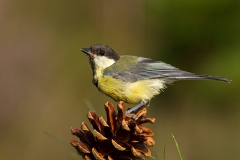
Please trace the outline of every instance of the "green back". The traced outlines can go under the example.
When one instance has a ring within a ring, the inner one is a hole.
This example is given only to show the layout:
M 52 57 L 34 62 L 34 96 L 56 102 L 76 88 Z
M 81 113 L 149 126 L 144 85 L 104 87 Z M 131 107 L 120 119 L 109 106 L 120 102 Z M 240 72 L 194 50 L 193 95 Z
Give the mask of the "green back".
M 118 75 L 118 74 L 128 70 L 133 67 L 136 66 L 136 65 L 138 61 L 138 57 L 136 56 L 129 56 L 125 55 L 127 56 L 121 56 L 121 57 L 116 63 L 109 67 L 105 69 L 103 74 L 106 75 L 112 75 L 110 76 Z

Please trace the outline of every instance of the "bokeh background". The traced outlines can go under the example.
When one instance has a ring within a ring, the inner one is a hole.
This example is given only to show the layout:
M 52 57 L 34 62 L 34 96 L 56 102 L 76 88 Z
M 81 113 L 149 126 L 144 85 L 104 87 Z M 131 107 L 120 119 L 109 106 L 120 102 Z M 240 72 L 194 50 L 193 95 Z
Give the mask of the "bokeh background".
M 72 139 L 76 139 L 70 132 L 70 126 L 79 127 L 82 121 L 87 121 L 86 115 L 89 109 L 85 101 L 90 101 L 99 115 L 105 116 L 103 105 L 106 101 L 115 102 L 101 93 L 91 84 L 92 73 L 86 56 L 78 49 L 98 43 L 110 45 L 119 55 L 128 54 L 142 56 L 160 60 L 173 65 L 181 69 L 196 73 L 217 75 L 227 77 L 234 81 L 230 84 L 213 81 L 186 81 L 176 82 L 168 87 L 163 93 L 152 100 L 148 112 L 148 116 L 156 118 L 156 124 L 152 127 L 154 131 L 156 144 L 155 149 L 159 159 L 163 159 L 164 142 L 168 139 L 166 151 L 166 155 L 169 160 L 179 159 L 171 133 L 176 136 L 184 160 L 213 160 L 240 159 L 240 82 L 240 0 L 186 0 L 182 1 L 176 0 L 171 1 L 165 0 L 133 0 L 109 1 L 105 0 L 97 1 L 90 0 L 66 1 L 46 1 L 14 0 L 6 1 L 0 0 L 0 123 L 0 160 L 57 159 L 74 159 L 74 151 L 68 143 Z M 54 136 L 49 136 L 46 132 Z M 65 146 L 62 142 L 67 142 Z

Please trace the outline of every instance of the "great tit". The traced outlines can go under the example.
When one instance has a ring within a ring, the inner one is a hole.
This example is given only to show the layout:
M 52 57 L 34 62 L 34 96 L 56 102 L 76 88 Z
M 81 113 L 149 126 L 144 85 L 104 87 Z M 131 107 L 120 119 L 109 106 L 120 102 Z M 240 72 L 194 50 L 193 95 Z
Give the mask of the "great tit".
M 215 76 L 207 75 L 196 75 L 196 74 L 180 70 L 177 68 L 165 63 L 160 61 L 156 61 L 148 58 L 141 57 L 128 55 L 119 56 L 113 49 L 106 45 L 99 44 L 95 44 L 89 48 L 85 48 L 79 49 L 83 52 L 86 53 L 89 58 L 93 74 L 93 83 L 101 92 L 117 101 L 123 101 L 130 104 L 139 104 L 126 112 L 126 114 L 130 114 L 131 112 L 135 111 L 144 106 L 148 106 L 152 98 L 160 93 L 160 91 L 167 87 L 166 85 L 178 80 L 201 80 L 205 79 L 216 80 L 230 83 L 230 79 Z

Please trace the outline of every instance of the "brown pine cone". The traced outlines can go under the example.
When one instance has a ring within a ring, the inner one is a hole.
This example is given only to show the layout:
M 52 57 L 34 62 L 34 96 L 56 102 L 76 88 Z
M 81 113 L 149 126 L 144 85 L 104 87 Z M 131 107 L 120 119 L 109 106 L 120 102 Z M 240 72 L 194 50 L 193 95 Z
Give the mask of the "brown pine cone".
M 98 116 L 95 112 L 89 112 L 87 116 L 89 120 L 93 127 L 93 132 L 91 132 L 88 126 L 82 121 L 81 129 L 73 128 L 72 126 L 71 130 L 72 134 L 76 136 L 80 139 L 80 142 L 73 140 L 70 141 L 71 144 L 84 159 L 89 160 L 106 160 L 104 159 L 113 160 L 144 160 L 143 156 L 147 157 L 151 156 L 151 152 L 147 147 L 153 146 L 156 142 L 151 137 L 155 134 L 147 127 L 143 126 L 144 123 L 154 123 L 156 119 L 144 117 L 147 112 L 146 108 L 143 108 L 137 112 L 135 118 L 129 118 L 125 116 L 124 102 L 119 102 L 117 106 L 118 112 L 119 113 L 115 113 L 113 104 L 109 102 L 105 103 L 105 108 L 107 116 L 107 123 L 103 118 Z

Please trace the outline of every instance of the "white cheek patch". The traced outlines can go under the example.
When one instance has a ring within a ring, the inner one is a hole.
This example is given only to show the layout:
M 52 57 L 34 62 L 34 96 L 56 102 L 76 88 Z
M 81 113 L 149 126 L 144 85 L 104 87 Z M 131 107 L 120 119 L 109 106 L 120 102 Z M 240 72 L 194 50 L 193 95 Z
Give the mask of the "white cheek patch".
M 114 64 L 116 62 L 112 59 L 110 59 L 104 56 L 96 56 L 94 59 L 94 60 L 96 67 L 97 71 L 99 69 L 104 69 Z

